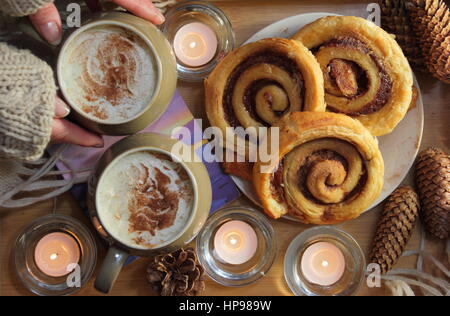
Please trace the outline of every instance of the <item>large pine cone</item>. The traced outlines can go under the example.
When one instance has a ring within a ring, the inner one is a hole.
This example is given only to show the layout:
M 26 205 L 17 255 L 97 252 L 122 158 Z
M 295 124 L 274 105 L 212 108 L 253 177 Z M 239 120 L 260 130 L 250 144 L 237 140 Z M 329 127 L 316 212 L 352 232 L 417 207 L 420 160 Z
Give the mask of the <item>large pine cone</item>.
M 391 34 L 395 35 L 397 41 L 402 48 L 412 67 L 419 71 L 424 71 L 424 62 L 421 50 L 418 44 L 406 6 L 406 2 L 403 0 L 378 0 L 382 11 L 382 16 L 381 20 L 382 24 L 382 28 Z
M 445 154 L 442 150 L 435 148 L 430 148 L 420 154 L 416 166 L 416 181 L 419 191 L 422 207 L 422 216 L 426 227 L 429 233 L 440 239 L 445 239 L 449 238 L 450 228 L 450 156 Z
M 173 253 L 156 257 L 153 262 L 151 262 L 147 270 L 147 278 L 154 290 L 161 294 L 161 296 L 196 296 L 205 290 L 204 276 L 204 268 L 198 263 L 196 254 L 193 248 L 179 250 Z
M 386 201 L 381 218 L 378 225 L 370 256 L 370 262 L 379 264 L 384 275 L 391 270 L 403 253 L 412 235 L 419 213 L 419 203 L 418 196 L 412 188 L 408 187 L 401 187 L 394 192 Z
M 432 74 L 443 82 L 450 83 L 450 11 L 446 3 L 442 0 L 407 0 L 407 6 L 408 12 L 418 41 L 421 47 L 423 56 L 429 70 Z

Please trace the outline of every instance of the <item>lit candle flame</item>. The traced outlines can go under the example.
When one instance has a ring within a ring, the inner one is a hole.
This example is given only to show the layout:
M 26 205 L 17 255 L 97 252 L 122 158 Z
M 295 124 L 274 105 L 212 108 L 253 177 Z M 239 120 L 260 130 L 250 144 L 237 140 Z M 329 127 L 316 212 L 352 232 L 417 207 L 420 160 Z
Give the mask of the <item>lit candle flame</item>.
M 226 236 L 226 240 L 225 242 L 231 250 L 235 251 L 241 248 L 241 247 L 243 243 L 243 236 L 242 236 L 237 232 L 231 232 Z
M 54 232 L 56 233 L 51 233 L 43 237 L 37 244 L 34 251 L 34 257 L 36 265 L 41 272 L 50 277 L 59 277 L 68 275 L 67 266 L 72 263 L 79 263 L 81 255 L 79 245 L 76 239 L 70 235 L 62 232 Z
M 306 249 L 301 260 L 301 270 L 305 278 L 311 283 L 322 286 L 330 286 L 337 283 L 344 275 L 346 267 L 346 262 L 344 254 L 338 247 L 331 243 L 327 242 L 317 242 Z
M 243 264 L 249 261 L 255 254 L 258 248 L 258 238 L 254 229 L 248 224 L 242 221 L 233 220 L 222 225 L 218 230 L 214 238 L 214 246 L 217 256 L 223 261 L 230 264 L 237 265 Z
M 188 24 L 186 24 L 178 30 L 173 41 L 174 52 L 177 57 L 182 63 L 190 67 L 199 67 L 208 64 L 215 57 L 218 47 L 218 39 L 214 30 L 205 24 L 196 22 Z

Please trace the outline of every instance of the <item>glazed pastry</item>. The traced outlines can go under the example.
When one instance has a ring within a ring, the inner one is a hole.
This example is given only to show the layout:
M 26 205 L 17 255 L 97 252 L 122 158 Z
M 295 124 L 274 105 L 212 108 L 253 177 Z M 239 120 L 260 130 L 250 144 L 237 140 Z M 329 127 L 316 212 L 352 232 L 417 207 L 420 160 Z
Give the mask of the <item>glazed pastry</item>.
M 282 117 L 288 113 L 298 111 L 325 111 L 323 84 L 323 77 L 319 65 L 310 51 L 297 41 L 285 39 L 265 39 L 239 48 L 227 56 L 216 68 L 205 83 L 206 93 L 206 111 L 211 124 L 219 128 L 227 137 L 227 148 L 234 150 L 244 145 L 248 150 L 248 142 L 243 142 L 243 145 L 234 145 L 235 132 L 232 128 L 270 127 Z M 257 139 L 257 131 L 253 134 Z
M 299 31 L 293 38 L 300 41 L 314 53 L 321 67 L 324 76 L 326 100 L 328 111 L 346 114 L 358 119 L 364 124 L 375 137 L 390 133 L 405 116 L 410 106 L 412 98 L 413 76 L 410 66 L 400 47 L 393 37 L 373 23 L 362 18 L 354 17 L 337 17 L 333 16 L 320 19 L 308 25 Z
M 266 212 L 272 218 L 279 218 L 287 214 L 296 217 L 304 223 L 323 225 L 333 224 L 356 218 L 374 203 L 379 196 L 383 187 L 384 167 L 383 159 L 378 146 L 378 142 L 360 122 L 342 114 L 301 112 L 289 114 L 278 123 L 280 130 L 280 146 L 277 160 L 271 163 L 256 163 L 254 167 L 254 186 Z

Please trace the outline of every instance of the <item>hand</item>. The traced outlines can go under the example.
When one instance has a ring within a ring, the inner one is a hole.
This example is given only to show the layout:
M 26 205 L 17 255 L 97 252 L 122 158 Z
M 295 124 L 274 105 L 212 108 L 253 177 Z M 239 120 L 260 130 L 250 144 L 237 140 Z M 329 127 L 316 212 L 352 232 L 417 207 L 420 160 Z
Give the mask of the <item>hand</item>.
M 89 132 L 78 126 L 64 119 L 66 117 L 70 114 L 70 109 L 61 99 L 57 97 L 55 103 L 55 115 L 53 123 L 53 127 L 51 135 L 51 143 L 69 143 L 81 146 L 88 147 L 95 147 L 100 148 L 104 146 L 104 141 L 100 136 L 93 133 Z
M 46 41 L 53 45 L 57 45 L 61 42 L 62 36 L 62 22 L 58 11 L 54 4 L 52 3 L 42 8 L 37 12 L 30 16 L 30 20 L 36 29 Z M 109 0 L 124 8 L 132 13 L 157 25 L 164 23 L 165 19 L 161 13 L 153 4 L 150 0 Z M 99 0 L 85 0 L 92 5 L 97 5 L 98 7 Z

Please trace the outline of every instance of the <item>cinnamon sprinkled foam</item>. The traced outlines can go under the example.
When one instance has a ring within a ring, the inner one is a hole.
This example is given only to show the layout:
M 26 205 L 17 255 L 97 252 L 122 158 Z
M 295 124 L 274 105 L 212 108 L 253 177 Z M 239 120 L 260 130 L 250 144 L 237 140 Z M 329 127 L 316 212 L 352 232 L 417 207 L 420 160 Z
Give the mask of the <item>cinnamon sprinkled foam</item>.
M 108 123 L 121 123 L 138 115 L 150 102 L 153 96 L 157 80 L 157 74 L 154 56 L 147 44 L 136 34 L 124 28 L 117 26 L 98 26 L 81 33 L 71 42 L 63 63 L 62 74 L 66 96 L 70 102 L 92 118 Z
M 188 223 L 194 202 L 192 183 L 185 169 L 178 163 L 174 162 L 168 157 L 162 154 L 145 151 L 128 154 L 114 162 L 99 184 L 99 191 L 97 199 L 98 211 L 101 221 L 109 233 L 118 240 L 129 247 L 140 249 L 156 248 L 171 241 L 183 231 Z

